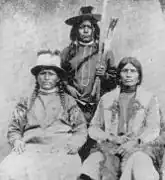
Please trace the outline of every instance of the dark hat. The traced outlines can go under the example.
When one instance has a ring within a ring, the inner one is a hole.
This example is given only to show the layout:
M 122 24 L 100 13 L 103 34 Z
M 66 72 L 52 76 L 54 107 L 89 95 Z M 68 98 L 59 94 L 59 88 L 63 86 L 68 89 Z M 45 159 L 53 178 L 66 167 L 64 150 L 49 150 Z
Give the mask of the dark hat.
M 79 11 L 79 15 L 77 16 L 72 17 L 66 20 L 65 23 L 68 25 L 74 26 L 72 25 L 77 24 L 84 20 L 88 20 L 92 21 L 96 23 L 101 20 L 101 14 L 94 14 L 91 12 L 95 9 L 94 8 L 93 6 L 82 6 Z

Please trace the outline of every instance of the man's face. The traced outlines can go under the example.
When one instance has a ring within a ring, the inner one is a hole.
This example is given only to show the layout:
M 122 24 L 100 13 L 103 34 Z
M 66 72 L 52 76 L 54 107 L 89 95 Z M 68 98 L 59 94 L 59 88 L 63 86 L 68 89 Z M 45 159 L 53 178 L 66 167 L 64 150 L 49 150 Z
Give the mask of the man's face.
M 93 37 L 93 27 L 90 21 L 86 20 L 84 21 L 80 24 L 78 29 L 79 37 L 78 37 L 80 41 L 87 43 L 91 41 L 92 41 Z
M 136 85 L 137 85 L 137 84 L 139 81 L 139 72 L 138 74 L 137 70 L 132 64 L 128 63 L 128 64 L 124 66 L 120 73 L 120 76 L 122 84 L 126 86 L 131 86 L 129 87 Z
M 54 71 L 50 69 L 43 69 L 45 70 L 41 70 L 37 77 L 37 80 L 41 89 L 48 90 L 49 90 L 53 89 L 56 85 L 56 84 L 59 79 L 55 71 Z

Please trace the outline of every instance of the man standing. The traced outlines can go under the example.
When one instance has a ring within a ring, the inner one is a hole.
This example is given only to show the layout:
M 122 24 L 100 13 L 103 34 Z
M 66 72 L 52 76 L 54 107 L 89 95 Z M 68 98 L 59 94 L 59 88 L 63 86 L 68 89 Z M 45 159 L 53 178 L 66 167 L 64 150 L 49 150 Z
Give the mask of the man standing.
M 68 90 L 71 95 L 75 98 L 78 104 L 84 113 L 87 123 L 89 123 L 95 111 L 97 103 L 96 97 L 96 93 L 97 93 L 94 89 L 95 80 L 96 76 L 99 76 L 101 80 L 101 95 L 105 94 L 104 93 L 113 89 L 116 87 L 116 68 L 114 64 L 114 57 L 112 51 L 108 51 L 105 55 L 103 60 L 104 62 L 104 66 L 96 66 L 99 58 L 98 49 L 99 51 L 99 41 L 100 29 L 97 23 L 101 20 L 101 14 L 93 14 L 92 12 L 94 8 L 91 6 L 80 7 L 79 15 L 68 19 L 64 22 L 68 25 L 72 26 L 70 37 L 71 41 L 70 45 L 63 50 L 61 54 L 62 62 L 61 66 L 68 72 Z

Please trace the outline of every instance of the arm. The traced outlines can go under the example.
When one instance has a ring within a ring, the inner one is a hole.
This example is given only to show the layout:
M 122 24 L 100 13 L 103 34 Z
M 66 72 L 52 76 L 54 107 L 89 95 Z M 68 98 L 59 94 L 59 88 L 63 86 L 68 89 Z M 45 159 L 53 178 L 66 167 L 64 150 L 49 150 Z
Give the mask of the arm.
M 165 120 L 161 107 L 159 111 L 160 111 L 160 115 L 161 119 L 160 122 L 161 126 L 160 124 L 161 128 L 159 137 L 156 138 L 155 143 L 155 144 L 164 145 L 165 145 Z
M 106 62 L 106 70 L 105 74 L 102 79 L 101 84 L 101 88 L 103 92 L 104 93 L 110 91 L 115 88 L 116 88 L 116 71 L 115 60 L 114 55 L 112 51 L 108 51 L 105 56 L 104 59 L 105 64 Z
M 68 143 L 68 145 L 69 145 L 75 148 L 77 152 L 85 143 L 87 138 L 87 128 L 85 119 L 83 114 L 79 107 L 77 105 L 75 101 L 71 96 L 70 99 L 69 104 L 71 105 L 68 110 L 69 115 L 72 128 L 72 135 Z
M 66 92 L 72 96 L 73 97 L 77 99 L 79 99 L 77 98 L 81 95 L 80 94 L 73 85 L 72 82 L 74 73 L 69 72 L 72 70 L 70 69 L 72 69 L 68 60 L 68 56 L 70 49 L 71 44 L 69 47 L 64 48 L 64 49 L 61 53 L 60 58 L 61 56 L 61 67 L 66 71 L 67 75 L 65 82 L 66 86 Z
M 151 101 L 150 101 L 146 116 L 146 120 L 144 129 L 142 133 L 138 138 L 139 142 L 143 144 L 152 142 L 159 136 L 160 132 L 160 122 L 161 118 L 160 113 L 160 109 L 157 98 L 156 97 L 152 97 Z
M 103 104 L 103 100 L 102 97 L 98 105 L 94 116 L 91 122 L 91 124 L 88 130 L 89 134 L 90 137 L 95 140 L 99 142 L 102 141 L 106 140 L 110 137 L 109 136 L 104 130 L 104 115 Z
M 69 49 L 71 48 L 67 47 L 63 49 L 60 55 L 61 59 L 61 67 L 67 72 L 69 72 L 69 68 L 68 57 Z
M 27 107 L 25 101 L 23 102 L 21 102 L 17 104 L 15 109 L 12 115 L 12 118 L 10 123 L 9 123 L 7 135 L 8 140 L 11 146 L 14 147 L 14 144 L 16 140 L 21 140 L 23 135 L 24 127 L 26 123 L 26 115 Z

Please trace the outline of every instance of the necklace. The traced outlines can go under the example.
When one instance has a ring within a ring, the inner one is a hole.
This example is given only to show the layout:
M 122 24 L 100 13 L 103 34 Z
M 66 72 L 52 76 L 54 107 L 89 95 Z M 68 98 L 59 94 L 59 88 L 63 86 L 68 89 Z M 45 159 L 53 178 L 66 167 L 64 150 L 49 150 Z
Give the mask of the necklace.
M 82 67 L 81 79 L 80 84 L 85 87 L 87 87 L 89 85 L 90 77 L 90 73 L 91 75 L 90 70 L 90 62 L 89 59 L 87 63 L 88 63 L 87 67 L 88 65 L 88 71 L 87 82 L 86 79 L 84 79 L 86 71 L 86 66 L 85 65 L 83 66 Z M 88 46 L 84 46 L 83 53 L 83 60 L 86 56 L 86 54 Z M 90 55 L 91 53 L 92 47 L 90 47 Z M 86 80 L 86 84 L 85 82 Z
M 50 90 L 45 90 L 40 88 L 39 91 L 39 93 L 47 95 L 48 94 L 54 93 L 58 93 L 58 88 L 56 87 Z
M 80 45 L 87 46 L 94 44 L 94 41 L 91 41 L 87 43 L 80 41 L 78 42 Z

